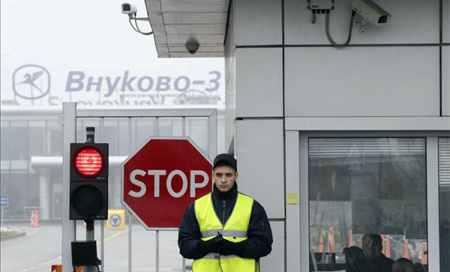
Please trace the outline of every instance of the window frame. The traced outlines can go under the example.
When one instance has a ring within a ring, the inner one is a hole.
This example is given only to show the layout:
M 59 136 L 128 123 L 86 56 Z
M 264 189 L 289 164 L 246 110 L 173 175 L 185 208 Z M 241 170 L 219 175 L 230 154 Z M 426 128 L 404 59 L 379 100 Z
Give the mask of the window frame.
M 441 223 L 441 198 L 439 182 L 439 170 L 440 164 L 439 166 L 439 161 L 440 153 L 439 155 L 440 148 L 439 143 L 440 145 L 440 139 L 445 138 L 450 140 L 450 135 L 446 135 L 448 136 L 442 136 L 438 137 L 437 142 L 437 149 L 438 155 L 437 153 L 438 158 L 438 162 L 437 160 L 438 166 L 438 174 L 437 172 L 438 178 L 438 206 L 438 212 L 439 216 L 438 220 L 439 224 L 438 223 L 439 227 Z M 438 247 L 439 255 L 440 256 L 444 256 L 443 252 L 441 252 L 441 249 L 440 244 L 438 244 L 439 248 Z M 438 236 L 440 242 L 441 234 L 442 234 L 439 230 Z M 440 266 L 442 265 L 440 262 L 439 267 L 439 269 L 443 267 Z M 440 261 L 440 257 L 438 260 Z
M 309 260 L 310 248 L 309 195 L 309 138 L 425 138 L 426 174 L 426 182 L 427 198 L 426 202 L 427 218 L 428 265 L 428 271 L 439 271 L 440 262 L 439 241 L 439 223 L 439 208 L 439 192 L 438 159 L 438 137 L 448 137 L 448 132 L 382 132 L 376 131 L 354 132 L 303 132 L 299 131 L 299 184 L 300 212 L 299 216 L 300 226 L 300 265 L 301 271 L 309 271 L 310 264 Z

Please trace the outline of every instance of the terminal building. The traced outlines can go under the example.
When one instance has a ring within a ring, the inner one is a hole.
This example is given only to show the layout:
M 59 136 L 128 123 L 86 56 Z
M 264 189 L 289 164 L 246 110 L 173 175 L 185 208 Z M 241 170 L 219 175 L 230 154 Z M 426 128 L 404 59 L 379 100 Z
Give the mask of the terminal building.
M 1 134 L 1 183 L 2 194 L 8 195 L 9 203 L 8 207 L 4 209 L 3 219 L 7 221 L 29 221 L 32 210 L 39 210 L 39 219 L 45 221 L 57 221 L 63 219 L 63 182 L 63 148 L 62 107 L 45 108 L 41 107 L 8 107 L 2 107 Z M 116 118 L 105 120 L 103 124 L 102 142 L 109 143 L 110 165 L 110 188 L 109 209 L 115 209 L 122 208 L 120 191 L 121 179 L 121 165 L 129 154 L 129 145 L 133 151 L 151 137 L 173 136 L 178 137 L 183 136 L 183 126 L 185 136 L 190 137 L 202 151 L 208 154 L 208 119 L 203 117 L 156 117 L 134 119 L 130 125 L 125 118 Z M 224 119 L 223 108 L 219 105 L 208 104 L 208 105 L 195 105 L 196 110 L 202 107 L 211 108 L 217 112 L 217 145 L 224 147 Z M 90 118 L 77 122 L 77 139 L 85 139 L 86 127 L 97 127 L 97 140 L 100 134 L 98 130 L 101 126 L 101 118 Z M 189 112 L 193 109 L 187 105 L 183 107 L 159 109 L 167 113 L 172 111 L 181 112 Z M 97 109 L 84 109 L 94 115 L 105 110 L 97 107 Z M 149 111 L 147 108 L 133 109 L 137 112 Z M 131 140 L 128 132 L 129 126 L 132 128 Z M 123 111 L 122 107 L 108 110 Z M 218 148 L 220 152 L 225 152 L 223 148 Z

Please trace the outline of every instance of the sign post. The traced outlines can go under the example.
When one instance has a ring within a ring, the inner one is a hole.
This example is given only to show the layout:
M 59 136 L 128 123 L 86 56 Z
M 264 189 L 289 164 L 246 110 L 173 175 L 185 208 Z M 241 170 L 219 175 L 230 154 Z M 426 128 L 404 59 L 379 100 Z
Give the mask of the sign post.
M 1 215 L 1 224 L 4 224 L 4 207 L 9 207 L 9 195 L 5 195 L 0 195 L 0 199 Z
M 208 157 L 187 137 L 178 138 L 151 138 L 122 164 L 122 201 L 125 206 L 147 230 L 177 229 L 180 225 L 183 214 L 189 203 L 202 196 L 212 191 L 212 164 Z

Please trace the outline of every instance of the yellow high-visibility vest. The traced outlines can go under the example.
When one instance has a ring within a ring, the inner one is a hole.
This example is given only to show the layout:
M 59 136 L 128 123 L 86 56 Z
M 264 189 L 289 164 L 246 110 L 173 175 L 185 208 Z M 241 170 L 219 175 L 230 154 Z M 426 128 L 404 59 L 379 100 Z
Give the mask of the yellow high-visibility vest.
M 223 227 L 214 209 L 211 194 L 202 197 L 195 201 L 195 212 L 202 236 L 202 240 L 206 241 L 214 238 L 220 232 L 224 239 L 233 242 L 240 242 L 247 239 L 247 232 L 249 225 L 252 207 L 254 201 L 251 197 L 238 193 L 234 209 Z M 244 258 L 234 255 L 223 256 L 217 253 L 210 253 L 200 259 L 194 260 L 192 268 L 194 272 L 252 272 L 259 271 L 259 264 L 253 259 Z

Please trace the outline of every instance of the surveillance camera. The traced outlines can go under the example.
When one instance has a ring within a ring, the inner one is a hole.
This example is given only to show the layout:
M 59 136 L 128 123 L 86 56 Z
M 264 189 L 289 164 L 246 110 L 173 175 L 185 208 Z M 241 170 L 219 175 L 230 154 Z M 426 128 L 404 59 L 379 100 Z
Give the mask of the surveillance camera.
M 137 9 L 136 5 L 128 3 L 122 3 L 121 8 L 122 15 L 123 14 L 129 14 L 127 15 L 135 14 L 137 13 Z
M 187 50 L 190 54 L 195 54 L 198 50 L 200 45 L 197 39 L 193 37 L 190 37 L 186 42 L 185 46 Z
M 354 0 L 352 4 L 352 9 L 371 25 L 377 26 L 386 25 L 388 22 L 391 15 L 371 0 Z

